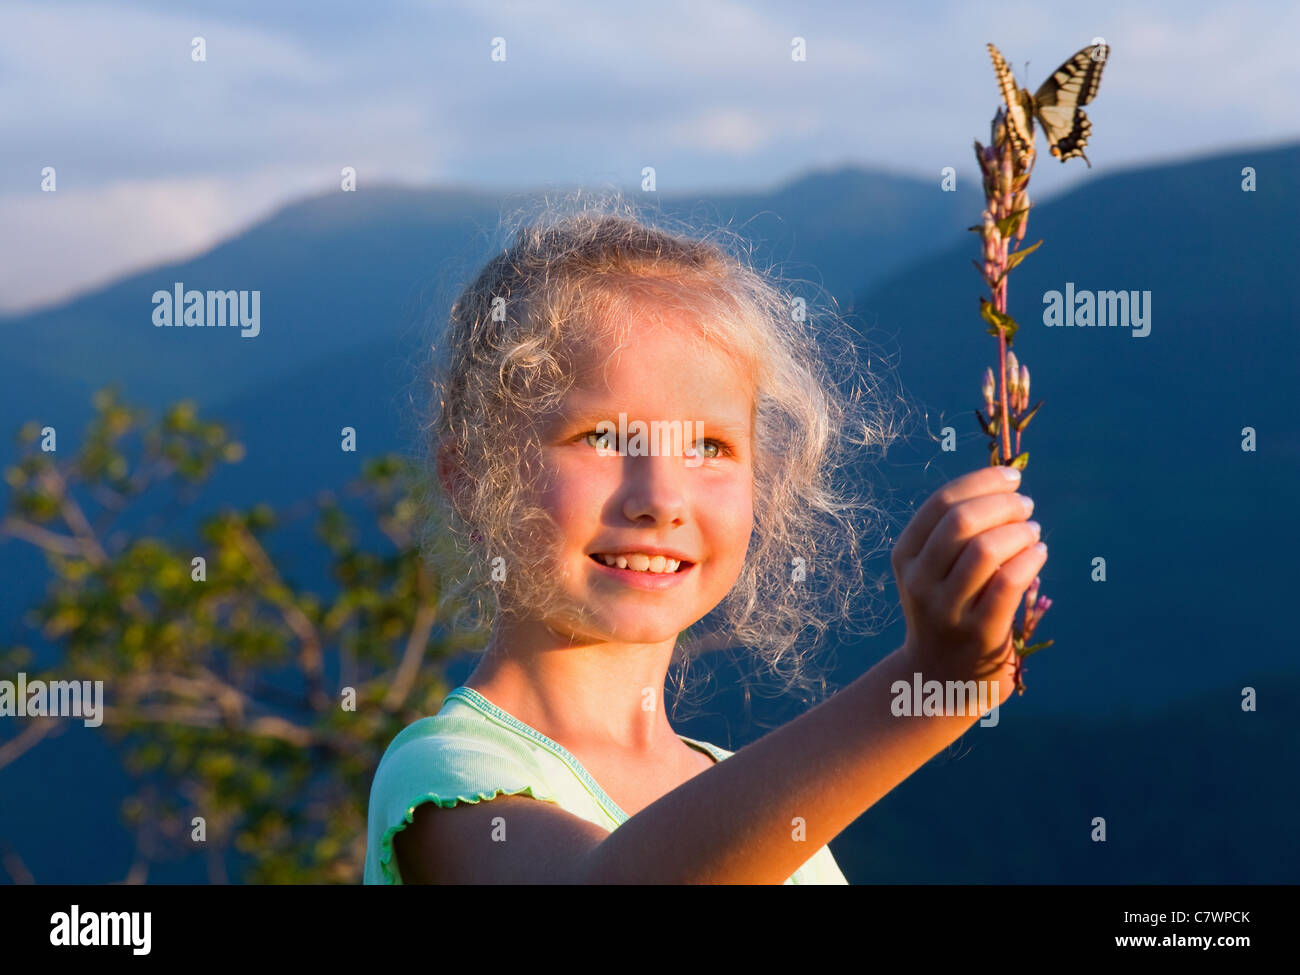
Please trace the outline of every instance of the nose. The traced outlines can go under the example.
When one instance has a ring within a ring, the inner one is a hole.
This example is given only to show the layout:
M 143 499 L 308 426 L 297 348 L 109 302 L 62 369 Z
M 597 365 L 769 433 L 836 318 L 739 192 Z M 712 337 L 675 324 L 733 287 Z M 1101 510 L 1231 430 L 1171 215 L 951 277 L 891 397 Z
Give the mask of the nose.
M 682 524 L 686 515 L 685 478 L 689 471 L 686 465 L 687 457 L 666 453 L 662 455 L 628 456 L 623 458 L 623 467 L 626 486 L 622 509 L 629 521 L 639 522 L 648 516 L 655 524 Z

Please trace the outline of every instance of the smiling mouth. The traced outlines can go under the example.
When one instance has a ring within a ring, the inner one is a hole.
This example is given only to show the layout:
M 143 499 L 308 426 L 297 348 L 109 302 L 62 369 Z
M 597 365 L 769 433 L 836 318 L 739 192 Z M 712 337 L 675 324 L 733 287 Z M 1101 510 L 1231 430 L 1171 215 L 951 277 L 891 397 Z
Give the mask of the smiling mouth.
M 682 560 L 675 570 L 668 571 L 666 567 L 663 571 L 655 572 L 649 568 L 642 570 L 634 569 L 627 565 L 619 566 L 616 560 L 612 566 L 608 564 L 600 554 L 592 553 L 588 558 L 605 568 L 621 568 L 625 571 L 630 571 L 648 575 L 663 575 L 680 574 L 692 568 L 695 563 Z

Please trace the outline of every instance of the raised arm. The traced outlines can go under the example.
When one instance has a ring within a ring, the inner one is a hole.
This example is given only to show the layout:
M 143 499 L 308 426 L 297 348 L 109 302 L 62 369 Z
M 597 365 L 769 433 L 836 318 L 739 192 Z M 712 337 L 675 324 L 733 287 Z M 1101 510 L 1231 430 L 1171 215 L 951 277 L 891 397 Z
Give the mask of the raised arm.
M 1038 534 L 1023 522 L 1029 516 L 997 469 L 987 468 L 949 483 L 921 507 L 894 549 L 893 564 L 909 634 L 906 643 L 834 696 L 661 797 L 610 833 L 546 802 L 513 796 L 447 810 L 424 806 L 395 842 L 399 865 L 406 882 L 736 883 L 781 884 L 826 843 L 977 721 L 978 713 L 896 717 L 892 708 L 896 681 L 931 680 L 996 680 L 999 685 L 986 701 L 1000 705 L 1013 690 L 1014 660 L 1006 641 L 1018 603 L 1046 557 L 1031 547 Z M 803 820 L 803 840 L 794 840 L 795 819 Z
M 892 717 L 891 685 L 900 678 L 910 685 L 915 667 L 904 646 L 828 700 L 682 784 L 636 814 L 611 833 L 547 802 L 512 796 L 446 810 L 431 804 L 418 807 L 413 823 L 395 836 L 395 848 L 404 882 L 491 883 L 781 883 L 867 809 L 965 731 L 979 716 Z M 804 820 L 804 841 L 792 839 L 795 817 Z
M 578 873 L 585 882 L 703 883 L 748 883 L 781 884 L 817 851 L 977 720 L 978 716 L 893 717 L 891 685 L 904 679 L 910 687 L 915 669 L 907 646 L 895 651 L 861 677 L 829 699 L 690 780 L 635 815 L 584 857 Z M 793 839 L 796 817 L 804 821 L 803 841 Z

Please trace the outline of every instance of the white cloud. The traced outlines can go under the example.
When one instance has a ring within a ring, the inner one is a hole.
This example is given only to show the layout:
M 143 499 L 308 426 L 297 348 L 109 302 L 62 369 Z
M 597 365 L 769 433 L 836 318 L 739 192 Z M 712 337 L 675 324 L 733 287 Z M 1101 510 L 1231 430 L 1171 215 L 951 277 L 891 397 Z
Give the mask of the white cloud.
M 772 118 L 760 118 L 748 111 L 738 108 L 719 108 L 698 113 L 687 119 L 672 122 L 666 128 L 664 142 L 666 146 L 740 155 L 749 153 L 782 134 L 776 127 Z
M 0 124 L 30 123 L 34 108 L 60 126 L 74 126 L 107 113 L 126 120 L 134 97 L 146 104 L 184 106 L 188 91 L 197 91 L 209 104 L 236 104 L 249 86 L 265 83 L 322 87 L 339 80 L 338 63 L 318 56 L 287 39 L 236 24 L 218 22 L 202 16 L 145 12 L 117 5 L 68 3 L 51 4 L 8 0 L 0 10 L 0 59 L 7 69 L 0 83 Z M 191 38 L 205 37 L 208 61 L 201 63 L 191 61 Z M 163 116 L 154 120 L 163 126 L 178 121 Z
M 428 3 L 312 4 L 307 18 L 242 0 L 193 12 L 154 0 L 96 4 L 11 1 L 0 7 L 0 114 L 7 164 L 0 176 L 0 283 L 10 307 L 25 306 L 141 266 L 201 250 L 296 195 L 336 186 L 340 167 L 357 166 L 362 180 L 524 186 L 612 178 L 633 186 L 644 163 L 656 165 L 663 186 L 721 186 L 737 179 L 770 186 L 832 159 L 934 177 L 947 164 L 974 176 L 971 141 L 985 135 L 998 96 L 983 44 L 995 40 L 1030 88 L 1073 51 L 1101 35 L 1114 47 L 1100 95 L 1092 107 L 1094 170 L 1045 158 L 1035 174 L 1036 200 L 1078 181 L 1148 160 L 1200 155 L 1217 148 L 1297 138 L 1294 98 L 1300 74 L 1291 46 L 1300 29 L 1300 4 L 1108 0 L 1086 5 L 1027 0 L 916 5 L 669 0 L 665 3 L 612 5 L 596 0 L 444 0 Z M 59 167 L 58 199 L 38 191 L 40 169 Z M 192 35 L 206 37 L 209 62 L 195 65 L 188 56 Z M 490 41 L 507 38 L 509 63 L 490 62 Z M 808 61 L 790 61 L 790 39 L 806 37 Z
M 270 173 L 251 186 L 217 178 L 138 181 L 125 181 L 93 190 L 63 190 L 0 197 L 0 220 L 6 228 L 7 244 L 0 266 L 0 292 L 8 302 L 3 311 L 16 312 L 66 297 L 71 289 L 79 291 L 105 284 L 121 275 L 202 253 L 218 241 L 231 237 L 283 205 L 294 174 Z

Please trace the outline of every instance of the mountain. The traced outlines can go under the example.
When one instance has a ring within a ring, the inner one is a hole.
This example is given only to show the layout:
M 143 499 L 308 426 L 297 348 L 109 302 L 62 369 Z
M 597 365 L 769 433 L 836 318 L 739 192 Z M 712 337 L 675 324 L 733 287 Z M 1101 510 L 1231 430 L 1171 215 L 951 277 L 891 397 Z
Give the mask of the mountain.
M 1185 162 L 1098 176 L 1074 192 L 1031 209 L 1025 243 L 1045 242 L 1009 276 L 1009 312 L 1020 324 L 1012 349 L 1031 372 L 1031 403 L 1045 401 L 1021 440 L 1030 457 L 1021 492 L 1033 497 L 1049 551 L 1041 593 L 1055 599 L 1039 633 L 1059 642 L 1032 660 L 1036 697 L 1082 709 L 1137 709 L 1218 687 L 1226 677 L 1248 686 L 1265 670 L 1296 673 L 1290 624 L 1279 611 L 1293 597 L 1292 553 L 1300 549 L 1300 521 L 1290 514 L 1300 483 L 1300 429 L 1294 404 L 1300 384 L 1300 302 L 1290 282 L 1300 251 L 1300 146 L 1236 150 Z M 930 412 L 929 431 L 953 427 L 961 447 L 954 457 L 919 437 L 917 464 L 934 463 L 924 476 L 925 492 L 987 461 L 987 439 L 975 422 L 984 367 L 995 365 L 997 345 L 978 314 L 982 282 L 970 263 L 979 252 L 976 234 L 858 294 L 854 313 L 897 338 L 899 379 Z M 1129 327 L 1045 327 L 1045 294 L 1074 289 L 1150 292 L 1150 333 L 1139 339 Z M 1242 192 L 1242 169 L 1255 169 L 1258 190 Z M 1105 559 L 1106 582 L 1092 580 L 1097 559 Z M 1255 430 L 1255 450 L 1243 451 L 1246 427 Z M 902 467 L 899 482 L 922 484 Z
M 34 413 L 52 409 L 64 391 L 84 403 L 84 389 L 118 380 L 135 402 L 155 406 L 186 396 L 207 407 L 358 350 L 384 343 L 406 350 L 430 314 L 443 314 L 458 282 L 488 257 L 502 207 L 532 206 L 538 193 L 501 198 L 467 190 L 379 187 L 355 193 L 332 192 L 289 205 L 262 223 L 192 259 L 155 268 L 53 307 L 0 319 L 0 336 L 9 351 L 0 365 L 0 389 L 32 371 L 50 378 L 44 394 L 18 403 Z M 924 181 L 845 169 L 807 175 L 768 194 L 741 194 L 712 198 L 713 217 L 778 262 L 803 262 L 787 271 L 813 273 L 843 302 L 857 289 L 935 248 L 956 231 L 973 203 L 971 193 L 941 193 Z M 259 332 L 245 336 L 238 328 L 156 327 L 154 293 L 173 293 L 178 282 L 184 290 L 248 292 L 247 309 L 252 311 L 252 292 L 259 292 Z M 698 206 L 698 197 L 666 197 L 660 207 L 666 214 L 685 215 Z M 11 421 L 11 401 L 0 420 Z
M 202 414 L 225 421 L 249 449 L 246 461 L 217 472 L 204 494 L 238 506 L 262 500 L 281 506 L 345 481 L 359 471 L 363 458 L 391 450 L 413 450 L 419 439 L 409 397 L 415 395 L 413 371 L 435 317 L 449 308 L 457 286 L 489 256 L 500 212 L 535 206 L 541 193 L 499 197 L 458 189 L 376 188 L 356 193 L 331 193 L 289 205 L 258 225 L 193 259 L 152 269 L 54 307 L 0 320 L 0 337 L 10 351 L 0 362 L 0 433 L 33 418 L 59 429 L 61 449 L 73 449 L 90 414 L 90 390 L 117 381 L 129 402 L 158 410 L 180 398 L 195 399 Z M 876 281 L 954 236 L 974 202 L 970 193 L 943 193 L 923 181 L 846 168 L 807 174 L 772 191 L 718 196 L 702 211 L 696 197 L 665 197 L 660 210 L 679 219 L 698 217 L 734 231 L 759 261 L 771 262 L 793 278 L 809 278 L 843 304 L 861 284 Z M 163 328 L 152 325 L 154 291 L 171 292 L 178 281 L 188 290 L 260 290 L 260 332 L 247 338 L 234 328 Z M 40 577 L 28 570 L 10 581 L 0 564 L 0 584 L 10 582 L 14 606 L 27 605 L 39 591 Z M 347 424 L 358 430 L 358 453 L 339 451 L 340 431 Z M 198 520 L 198 507 L 176 527 Z M 0 608 L 0 633 L 11 624 Z
M 1010 278 L 1011 313 L 1021 322 L 1014 349 L 1033 373 L 1032 401 L 1046 400 L 1023 439 L 1031 457 L 1024 481 L 1051 550 L 1041 590 L 1055 601 L 1038 634 L 1057 643 L 1028 662 L 1028 693 L 1007 703 L 998 729 L 976 729 L 885 798 L 831 845 L 854 882 L 1297 882 L 1286 817 L 1296 798 L 1283 720 L 1300 696 L 1287 617 L 1298 524 L 1289 514 L 1300 472 L 1300 441 L 1292 403 L 1300 371 L 1291 270 L 1300 254 L 1299 146 L 1244 150 L 1095 177 L 1031 211 L 1028 242 L 1046 241 Z M 245 461 L 222 470 L 173 529 L 181 533 L 217 503 L 283 505 L 344 484 L 370 455 L 419 449 L 411 398 L 421 394 L 413 378 L 432 317 L 444 312 L 458 282 L 484 259 L 502 201 L 466 192 L 388 189 L 302 201 L 199 258 L 132 277 L 61 306 L 0 321 L 7 352 L 0 364 L 0 422 L 12 431 L 29 416 L 60 425 L 60 449 L 75 449 L 91 388 L 119 379 L 128 401 L 158 407 L 184 395 L 198 400 L 202 416 L 227 423 L 249 448 Z M 754 242 L 756 260 L 820 284 L 868 330 L 891 335 L 903 389 L 928 412 L 924 427 L 877 467 L 907 514 L 943 482 L 987 463 L 986 440 L 974 424 L 981 377 L 997 348 L 977 315 L 982 283 L 971 266 L 980 201 L 924 183 L 844 170 L 816 173 L 769 192 L 710 198 L 707 211 L 676 198 L 663 209 L 727 225 Z M 129 838 L 70 826 L 69 814 L 114 824 L 124 782 L 102 737 L 76 727 L 4 771 L 42 784 L 22 803 L 0 803 L 0 831 L 42 881 L 101 881 L 122 875 L 130 859 Z M 180 281 L 193 288 L 262 288 L 264 320 L 257 339 L 218 329 L 183 337 L 150 324 L 152 291 Z M 1138 339 L 1131 328 L 1050 328 L 1043 325 L 1044 294 L 1074 288 L 1150 292 L 1151 334 Z M 682 732 L 735 750 L 795 713 L 791 701 L 755 706 L 725 671 L 707 708 L 674 724 Z M 24 542 L 0 546 L 1 633 L 13 632 L 18 613 L 39 595 L 45 573 Z M 845 685 L 902 639 L 898 622 L 872 638 L 829 647 L 834 681 Z M 304 529 L 280 541 L 274 556 L 306 584 L 317 584 L 320 551 Z M 151 879 L 203 881 L 202 863 L 160 870 Z M 952 456 L 928 438 L 950 424 L 960 445 Z M 1108 845 L 1088 840 L 1092 816 L 1108 819 Z M 358 454 L 339 451 L 342 426 L 358 430 Z M 1241 712 L 1242 688 L 1258 690 L 1260 711 Z M 1242 167 L 1256 169 L 1258 190 L 1241 192 Z M 1255 430 L 1256 450 L 1241 450 L 1244 427 Z M 1093 581 L 1100 558 L 1108 581 Z

